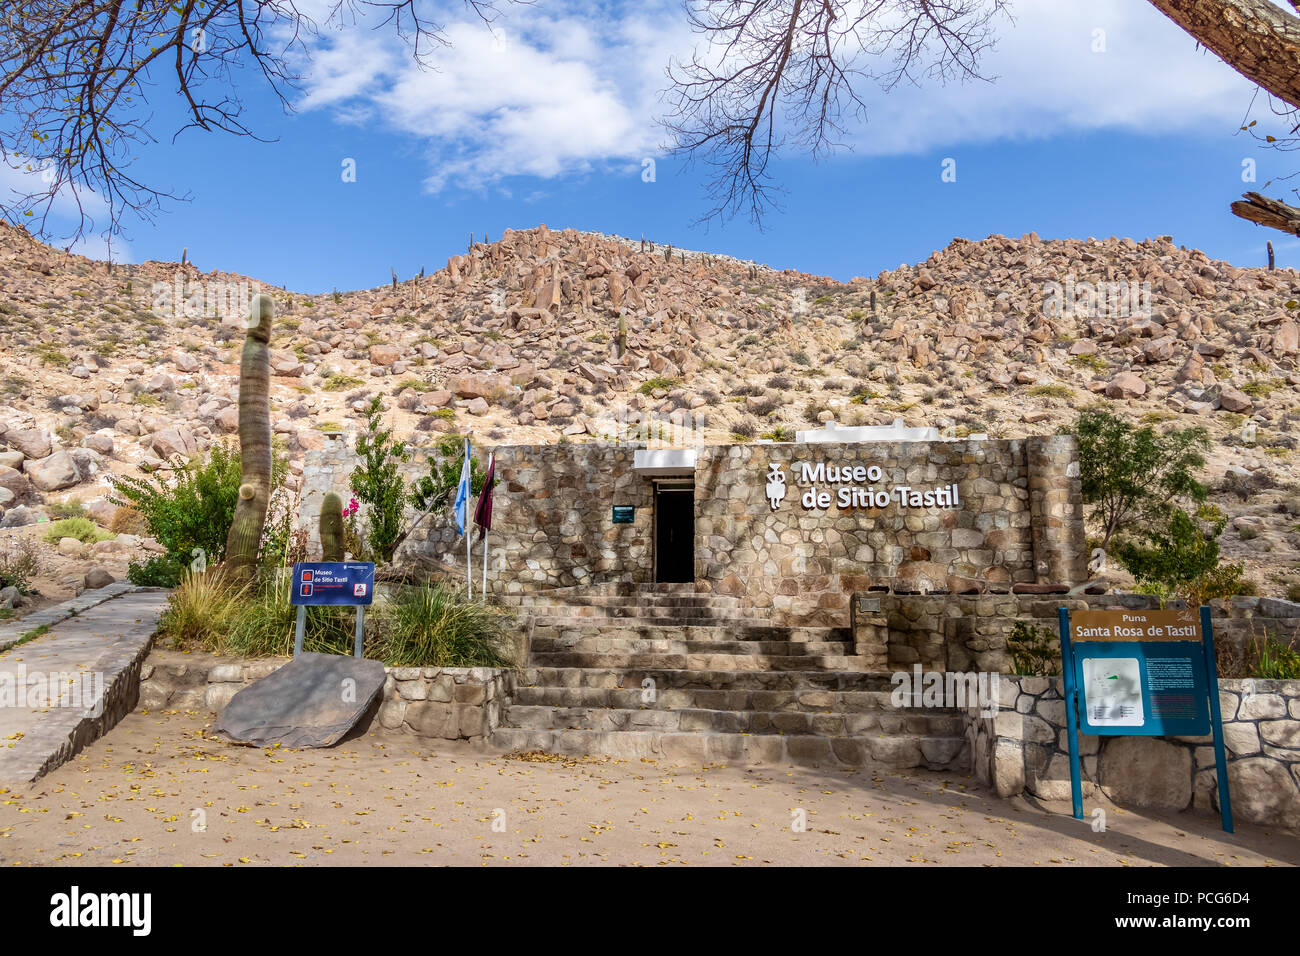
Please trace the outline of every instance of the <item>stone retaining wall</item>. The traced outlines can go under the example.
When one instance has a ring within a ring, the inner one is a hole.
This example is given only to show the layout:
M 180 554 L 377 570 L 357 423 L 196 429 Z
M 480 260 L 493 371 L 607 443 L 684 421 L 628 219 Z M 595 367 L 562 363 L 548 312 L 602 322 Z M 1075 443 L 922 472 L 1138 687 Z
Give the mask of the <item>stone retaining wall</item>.
M 1236 819 L 1261 825 L 1300 829 L 1300 681 L 1219 680 L 1219 688 L 1232 803 Z M 1062 678 L 999 676 L 999 707 L 996 716 L 985 716 L 977 706 L 968 709 L 965 722 L 975 775 L 1003 797 L 1026 793 L 1045 799 L 1070 799 L 1070 775 Z M 1079 736 L 1084 798 L 1094 795 L 1098 788 L 1116 804 L 1176 810 L 1219 811 L 1217 774 L 1212 737 Z
M 1134 594 L 1081 595 L 1017 593 L 1004 589 L 977 594 L 896 594 L 877 591 L 857 594 L 852 602 L 850 620 L 856 653 L 865 657 L 873 669 L 892 671 L 909 670 L 918 662 L 925 670 L 1007 672 L 1013 669 L 1006 641 L 1018 620 L 1044 628 L 1056 646 L 1058 608 L 1064 607 L 1072 612 L 1084 610 L 1158 609 L 1159 603 L 1153 596 Z M 1272 598 L 1238 597 L 1212 606 L 1212 620 L 1220 661 L 1239 661 L 1246 658 L 1250 643 L 1270 636 L 1286 643 L 1300 639 L 1300 604 Z
M 498 668 L 386 668 L 387 675 L 378 710 L 362 726 L 363 731 L 382 729 L 423 738 L 484 743 L 500 723 L 502 709 L 514 692 L 517 677 L 513 670 Z M 257 660 L 232 660 L 199 653 L 185 654 L 156 647 L 141 670 L 139 705 L 151 709 L 204 709 L 218 714 L 238 691 L 289 662 L 284 658 Z

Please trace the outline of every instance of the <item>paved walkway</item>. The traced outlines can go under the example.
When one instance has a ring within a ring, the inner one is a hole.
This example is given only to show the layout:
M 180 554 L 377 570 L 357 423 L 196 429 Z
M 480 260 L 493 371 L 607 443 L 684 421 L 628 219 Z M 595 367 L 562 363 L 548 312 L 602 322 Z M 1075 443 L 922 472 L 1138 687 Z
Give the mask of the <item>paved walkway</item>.
M 105 595 L 105 588 L 28 617 L 18 624 L 26 634 L 45 623 L 51 630 L 15 647 L 12 635 L 0 634 L 0 646 L 9 648 L 0 654 L 0 783 L 29 782 L 56 768 L 115 725 L 134 705 L 138 692 L 140 666 L 149 649 L 158 618 L 168 599 L 166 591 L 138 589 L 127 586 Z

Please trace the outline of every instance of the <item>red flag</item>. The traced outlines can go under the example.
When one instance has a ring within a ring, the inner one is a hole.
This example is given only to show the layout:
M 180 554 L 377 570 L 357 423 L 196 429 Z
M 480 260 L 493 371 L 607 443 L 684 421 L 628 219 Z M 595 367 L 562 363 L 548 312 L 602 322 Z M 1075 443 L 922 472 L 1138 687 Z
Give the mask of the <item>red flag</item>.
M 489 462 L 483 486 L 479 496 L 474 515 L 474 523 L 480 527 L 480 541 L 491 528 L 492 514 L 492 495 L 494 484 L 494 452 L 489 457 Z

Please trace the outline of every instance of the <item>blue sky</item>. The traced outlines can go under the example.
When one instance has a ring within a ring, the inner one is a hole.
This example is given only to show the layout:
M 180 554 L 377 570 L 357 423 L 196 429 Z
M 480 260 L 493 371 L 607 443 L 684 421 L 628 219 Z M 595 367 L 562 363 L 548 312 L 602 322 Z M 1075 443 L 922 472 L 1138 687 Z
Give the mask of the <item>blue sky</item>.
M 220 267 L 309 293 L 365 287 L 443 266 L 469 239 L 538 224 L 639 236 L 845 279 L 922 259 L 954 238 L 1036 231 L 1045 238 L 1173 235 L 1176 241 L 1244 266 L 1263 264 L 1265 240 L 1273 239 L 1281 265 L 1298 263 L 1300 243 L 1230 216 L 1228 202 L 1290 171 L 1286 158 L 1237 132 L 1253 88 L 1147 5 L 1129 0 L 1021 0 L 986 66 L 995 83 L 898 88 L 886 95 L 868 89 L 870 121 L 845 137 L 853 147 L 819 163 L 787 153 L 776 168 L 787 195 L 761 231 L 745 221 L 691 226 L 708 205 L 699 175 L 661 152 L 657 94 L 670 53 L 687 53 L 695 41 L 673 3 L 608 4 L 589 0 L 539 0 L 529 7 L 505 7 L 494 37 L 456 3 L 445 8 L 450 47 L 438 54 L 438 71 L 417 70 L 388 30 L 326 30 L 315 44 L 295 113 L 287 116 L 245 76 L 251 125 L 271 144 L 190 130 L 171 142 L 178 115 L 164 88 L 153 90 L 155 146 L 141 150 L 138 174 L 194 197 L 149 223 L 129 221 L 114 258 L 178 260 L 183 246 L 201 269 Z M 956 160 L 956 182 L 941 180 L 942 162 Z M 1265 192 L 1294 199 L 1290 183 L 1274 183 Z M 1243 182 L 1243 160 L 1255 160 L 1257 182 Z M 356 182 L 343 182 L 343 162 L 356 162 Z M 642 181 L 644 160 L 655 160 L 654 182 Z M 94 239 L 83 250 L 103 255 L 102 240 Z

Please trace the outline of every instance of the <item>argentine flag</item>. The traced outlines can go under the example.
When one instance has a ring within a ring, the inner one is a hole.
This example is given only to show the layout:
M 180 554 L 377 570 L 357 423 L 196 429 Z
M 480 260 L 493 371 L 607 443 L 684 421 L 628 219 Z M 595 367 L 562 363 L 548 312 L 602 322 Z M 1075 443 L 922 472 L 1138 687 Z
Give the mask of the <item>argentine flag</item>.
M 470 461 L 471 449 L 468 437 L 466 437 L 464 459 L 454 505 L 454 509 L 458 530 L 462 534 L 466 533 L 468 522 L 467 506 L 470 495 L 471 466 Z

